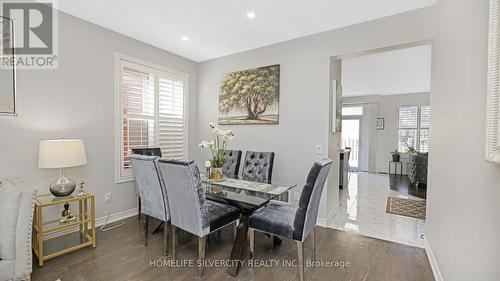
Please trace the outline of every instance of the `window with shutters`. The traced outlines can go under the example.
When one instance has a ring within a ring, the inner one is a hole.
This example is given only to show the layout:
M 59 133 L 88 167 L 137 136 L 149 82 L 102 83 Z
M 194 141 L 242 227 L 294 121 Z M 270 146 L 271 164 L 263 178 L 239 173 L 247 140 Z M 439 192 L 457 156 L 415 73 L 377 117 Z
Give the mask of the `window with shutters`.
M 122 57 L 117 55 L 117 99 L 118 105 L 117 116 L 118 120 L 117 125 L 117 166 L 116 178 L 117 182 L 132 180 L 133 176 L 131 168 L 131 149 L 136 148 L 161 147 L 163 157 L 178 159 L 184 159 L 186 155 L 186 106 L 187 84 L 188 78 L 186 74 Z
M 406 152 L 410 146 L 420 152 L 428 152 L 429 146 L 430 111 L 430 106 L 426 105 L 419 106 L 417 105 L 410 105 L 406 106 L 400 106 L 398 113 L 398 152 Z

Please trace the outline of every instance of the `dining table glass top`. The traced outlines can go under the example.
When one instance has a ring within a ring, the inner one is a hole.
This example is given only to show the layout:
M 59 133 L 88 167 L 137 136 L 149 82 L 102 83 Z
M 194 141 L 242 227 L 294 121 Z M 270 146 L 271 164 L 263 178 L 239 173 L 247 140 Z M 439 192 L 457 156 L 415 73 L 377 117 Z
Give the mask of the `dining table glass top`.
M 239 205 L 244 205 L 250 207 L 258 207 L 266 205 L 270 201 L 276 198 L 281 194 L 286 192 L 297 185 L 295 184 L 284 184 L 273 182 L 271 184 L 267 183 L 263 183 L 244 180 L 238 177 L 228 177 L 221 181 L 213 181 L 208 179 L 203 175 L 200 177 L 205 188 L 206 195 L 209 197 L 221 199 Z

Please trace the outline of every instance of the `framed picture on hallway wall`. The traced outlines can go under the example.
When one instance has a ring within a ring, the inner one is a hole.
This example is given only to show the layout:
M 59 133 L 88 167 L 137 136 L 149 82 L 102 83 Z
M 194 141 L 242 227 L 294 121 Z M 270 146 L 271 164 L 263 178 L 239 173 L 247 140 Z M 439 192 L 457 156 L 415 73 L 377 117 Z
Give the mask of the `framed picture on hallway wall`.
M 233 72 L 227 75 L 221 83 L 219 97 L 219 124 L 224 125 L 242 125 L 265 124 L 278 124 L 279 120 L 279 105 L 280 83 L 280 64 Z
M 384 130 L 385 126 L 385 119 L 383 118 L 377 118 L 376 125 L 376 129 L 379 130 Z

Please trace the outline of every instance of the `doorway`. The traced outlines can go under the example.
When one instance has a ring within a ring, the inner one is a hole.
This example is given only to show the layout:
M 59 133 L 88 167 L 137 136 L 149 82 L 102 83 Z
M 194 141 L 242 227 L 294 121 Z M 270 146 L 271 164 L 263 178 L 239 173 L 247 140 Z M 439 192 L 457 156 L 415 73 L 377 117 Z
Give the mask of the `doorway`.
M 359 153 L 360 143 L 361 123 L 363 112 L 363 107 L 359 106 L 348 106 L 342 108 L 342 125 L 341 142 L 342 148 L 351 150 L 349 158 L 349 166 L 351 170 L 355 171 L 359 171 Z

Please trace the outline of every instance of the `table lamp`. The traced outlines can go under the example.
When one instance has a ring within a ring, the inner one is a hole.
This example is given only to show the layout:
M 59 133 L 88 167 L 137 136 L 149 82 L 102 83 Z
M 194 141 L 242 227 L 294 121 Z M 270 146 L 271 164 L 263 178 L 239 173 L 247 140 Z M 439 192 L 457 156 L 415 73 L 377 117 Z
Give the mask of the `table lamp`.
M 77 140 L 62 139 L 58 140 L 41 140 L 39 146 L 39 160 L 38 164 L 39 168 L 56 168 L 60 169 L 60 175 L 57 180 L 50 184 L 49 188 L 51 193 L 55 196 L 61 197 L 70 195 L 74 190 L 76 185 L 74 181 L 68 178 L 64 174 L 64 168 L 74 167 L 87 164 L 86 152 L 84 144 L 82 140 Z

